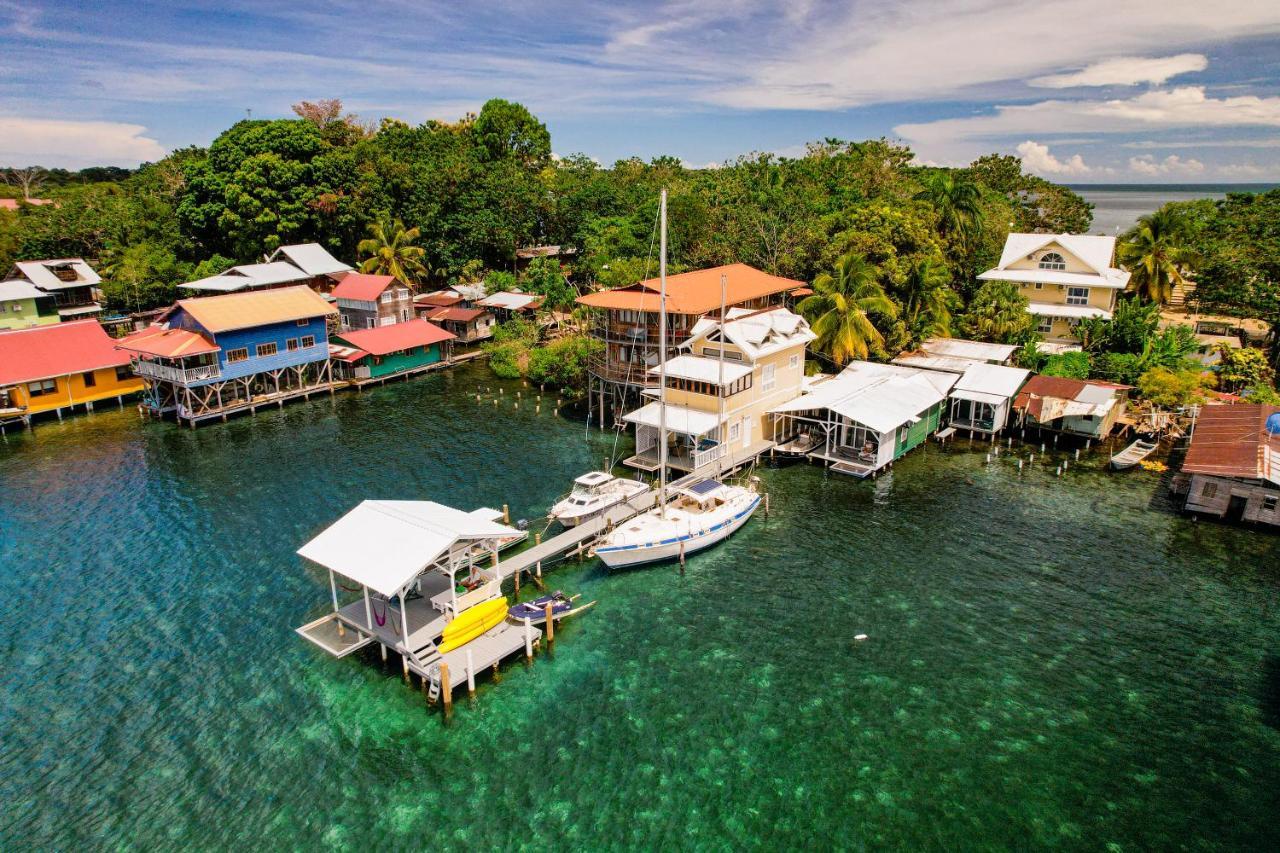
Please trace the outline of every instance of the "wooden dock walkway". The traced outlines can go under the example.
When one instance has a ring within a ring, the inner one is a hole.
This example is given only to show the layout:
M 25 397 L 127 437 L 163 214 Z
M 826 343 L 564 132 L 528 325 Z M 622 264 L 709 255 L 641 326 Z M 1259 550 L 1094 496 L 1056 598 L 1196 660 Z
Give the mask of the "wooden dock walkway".
M 637 496 L 629 501 L 614 506 L 604 513 L 519 553 L 499 562 L 497 569 L 499 580 L 504 580 L 517 574 L 535 569 L 541 563 L 551 561 L 559 555 L 580 549 L 585 550 L 586 544 L 616 526 L 655 506 L 657 499 L 657 490 L 651 490 Z

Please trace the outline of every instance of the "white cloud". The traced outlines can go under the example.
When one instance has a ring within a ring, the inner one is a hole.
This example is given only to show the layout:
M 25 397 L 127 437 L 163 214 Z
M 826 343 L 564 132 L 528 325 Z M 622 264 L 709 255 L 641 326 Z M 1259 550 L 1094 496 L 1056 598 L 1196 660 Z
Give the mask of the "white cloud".
M 136 166 L 141 162 L 159 160 L 167 152 L 156 140 L 143 135 L 147 129 L 141 125 L 102 121 L 82 121 L 0 116 L 0 163 L 16 166 L 35 165 L 76 169 L 93 165 Z
M 1028 81 L 1029 85 L 1048 88 L 1063 88 L 1116 85 L 1132 86 L 1142 83 L 1162 84 L 1172 77 L 1186 73 L 1204 70 L 1208 65 L 1208 59 L 1202 54 L 1189 53 L 1160 58 L 1121 57 L 1100 61 L 1074 72 L 1037 77 Z
M 1052 153 L 1047 145 L 1028 140 L 1015 147 L 1025 169 L 1038 175 L 1075 176 L 1089 174 L 1095 171 L 1085 163 L 1080 154 L 1075 154 L 1065 160 L 1061 160 Z
M 1223 177 L 1230 178 L 1259 179 L 1273 178 L 1280 170 L 1275 167 L 1269 168 L 1253 164 L 1238 163 L 1240 164 L 1225 164 L 1216 168 L 1217 174 Z
M 1131 172 L 1145 177 L 1170 176 L 1187 176 L 1198 175 L 1206 171 L 1203 163 L 1193 158 L 1182 159 L 1177 155 L 1172 154 L 1158 161 L 1151 155 L 1144 155 L 1129 158 L 1128 167 Z

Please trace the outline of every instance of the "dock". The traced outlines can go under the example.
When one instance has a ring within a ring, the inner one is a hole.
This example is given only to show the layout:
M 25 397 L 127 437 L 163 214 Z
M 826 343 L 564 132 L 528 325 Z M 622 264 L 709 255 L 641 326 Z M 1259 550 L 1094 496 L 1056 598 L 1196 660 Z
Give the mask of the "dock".
M 652 508 L 657 505 L 657 490 L 651 490 L 610 508 L 604 513 L 519 553 L 498 563 L 497 572 L 499 579 L 503 580 L 536 569 L 542 562 L 549 562 L 563 554 L 585 552 L 588 544 L 611 529 Z

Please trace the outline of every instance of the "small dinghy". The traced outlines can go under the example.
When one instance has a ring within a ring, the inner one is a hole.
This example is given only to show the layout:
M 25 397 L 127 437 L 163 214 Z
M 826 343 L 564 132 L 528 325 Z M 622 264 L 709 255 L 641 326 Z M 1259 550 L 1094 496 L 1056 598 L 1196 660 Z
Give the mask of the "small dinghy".
M 578 607 L 574 607 L 575 602 L 582 596 L 578 595 L 570 597 L 560 591 L 509 607 L 508 616 L 519 621 L 529 620 L 532 625 L 543 625 L 546 620 L 546 608 L 549 603 L 552 608 L 552 618 L 557 621 L 588 609 L 597 603 L 593 601 Z
M 1113 456 L 1110 461 L 1111 467 L 1116 470 L 1126 470 L 1135 466 L 1157 449 L 1159 441 L 1151 441 L 1140 439 L 1131 444 L 1120 453 Z

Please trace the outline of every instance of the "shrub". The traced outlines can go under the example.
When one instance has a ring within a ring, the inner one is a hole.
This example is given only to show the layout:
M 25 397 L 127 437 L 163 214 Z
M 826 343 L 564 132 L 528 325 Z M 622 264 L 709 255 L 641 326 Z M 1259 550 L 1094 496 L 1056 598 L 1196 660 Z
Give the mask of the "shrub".
M 1203 403 L 1205 399 L 1204 391 L 1206 387 L 1205 377 L 1197 370 L 1182 370 L 1176 371 L 1163 367 L 1155 367 L 1142 374 L 1137 383 L 1140 395 L 1157 406 L 1174 407 Z
M 1086 353 L 1077 351 L 1064 353 L 1051 356 L 1047 359 L 1041 372 L 1044 375 L 1080 379 L 1087 379 L 1090 373 L 1091 365 L 1090 358 Z
M 572 396 L 581 396 L 585 391 L 588 363 L 592 355 L 603 351 L 603 342 L 586 335 L 571 335 L 556 340 L 543 347 L 533 349 L 529 354 L 527 372 L 530 380 L 540 384 L 550 384 L 562 387 Z

